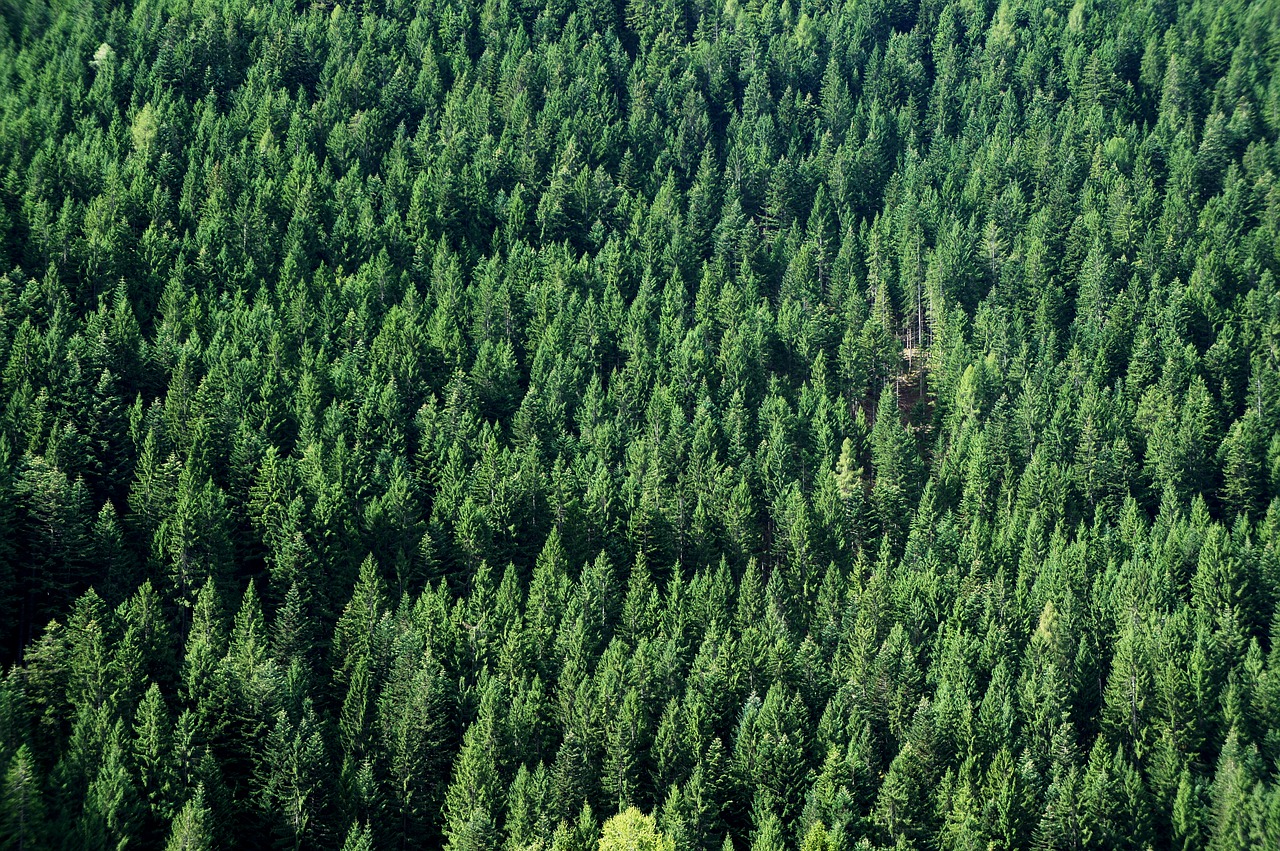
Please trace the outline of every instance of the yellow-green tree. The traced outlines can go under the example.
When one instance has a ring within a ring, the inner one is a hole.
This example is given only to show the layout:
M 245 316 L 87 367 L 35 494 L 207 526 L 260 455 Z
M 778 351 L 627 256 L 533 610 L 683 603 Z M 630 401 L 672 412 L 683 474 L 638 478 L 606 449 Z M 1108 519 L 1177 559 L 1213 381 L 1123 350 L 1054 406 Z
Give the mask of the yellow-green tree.
M 659 831 L 655 818 L 651 815 L 646 815 L 633 806 L 610 818 L 604 823 L 598 851 L 674 851 L 675 845 L 672 839 Z

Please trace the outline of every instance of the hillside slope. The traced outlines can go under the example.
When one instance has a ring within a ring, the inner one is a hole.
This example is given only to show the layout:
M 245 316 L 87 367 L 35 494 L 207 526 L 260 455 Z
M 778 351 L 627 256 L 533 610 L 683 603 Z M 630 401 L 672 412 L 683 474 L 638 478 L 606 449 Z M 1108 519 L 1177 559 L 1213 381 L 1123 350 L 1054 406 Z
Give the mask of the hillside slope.
M 0 0 L 0 505 L 0 847 L 596 849 L 606 818 L 634 807 L 605 837 L 688 850 L 1280 848 L 1280 3 L 1263 0 L 782 0 L 484 0 Z

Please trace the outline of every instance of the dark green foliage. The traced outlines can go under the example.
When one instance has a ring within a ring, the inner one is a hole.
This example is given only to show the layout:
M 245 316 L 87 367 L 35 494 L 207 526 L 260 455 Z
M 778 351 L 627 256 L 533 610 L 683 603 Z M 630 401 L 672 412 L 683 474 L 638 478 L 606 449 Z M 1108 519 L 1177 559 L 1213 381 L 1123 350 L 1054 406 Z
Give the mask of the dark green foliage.
M 21 849 L 36 849 L 45 847 L 46 835 L 45 810 L 42 790 L 30 749 L 24 743 L 13 755 L 4 777 L 3 800 L 3 836 L 6 847 Z
M 774 849 L 1280 847 L 1280 12 L 1266 0 L 1089 2 L 615 2 L 0 0 L 0 688 L 0 847 L 592 849 L 638 825 L 653 847 Z

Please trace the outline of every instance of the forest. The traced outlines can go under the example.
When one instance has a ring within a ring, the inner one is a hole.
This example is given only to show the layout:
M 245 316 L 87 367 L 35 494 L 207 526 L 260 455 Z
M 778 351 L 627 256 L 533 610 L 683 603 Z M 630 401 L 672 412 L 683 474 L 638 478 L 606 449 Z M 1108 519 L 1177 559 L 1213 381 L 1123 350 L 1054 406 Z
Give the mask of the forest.
M 1255 0 L 0 0 L 0 848 L 18 851 L 233 848 L 488 851 L 1082 851 L 1086 849 L 1280 849 L 1280 1 Z

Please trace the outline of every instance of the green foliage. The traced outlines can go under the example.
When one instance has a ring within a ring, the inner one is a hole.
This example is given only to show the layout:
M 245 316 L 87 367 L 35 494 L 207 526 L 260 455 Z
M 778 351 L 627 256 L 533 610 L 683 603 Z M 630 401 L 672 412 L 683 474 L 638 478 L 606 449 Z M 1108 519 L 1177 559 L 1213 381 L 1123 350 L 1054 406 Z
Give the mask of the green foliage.
M 174 818 L 170 835 L 165 851 L 206 851 L 214 846 L 208 827 L 209 813 L 205 805 L 203 787 L 197 787 L 194 795 L 182 808 Z
M 1048 4 L 879 2 L 325 2 L 0 0 L 0 846 L 588 849 L 597 848 L 1246 848 L 1280 845 L 1280 191 L 1280 17 L 1262 0 Z
M 23 743 L 13 755 L 4 777 L 2 821 L 3 837 L 6 847 L 21 849 L 35 849 L 44 847 L 46 832 L 45 811 L 41 787 L 29 747 Z
M 630 807 L 604 822 L 598 846 L 599 851 L 674 851 L 675 845 L 672 839 L 659 831 L 656 821 L 652 815 L 646 815 L 634 807 Z

